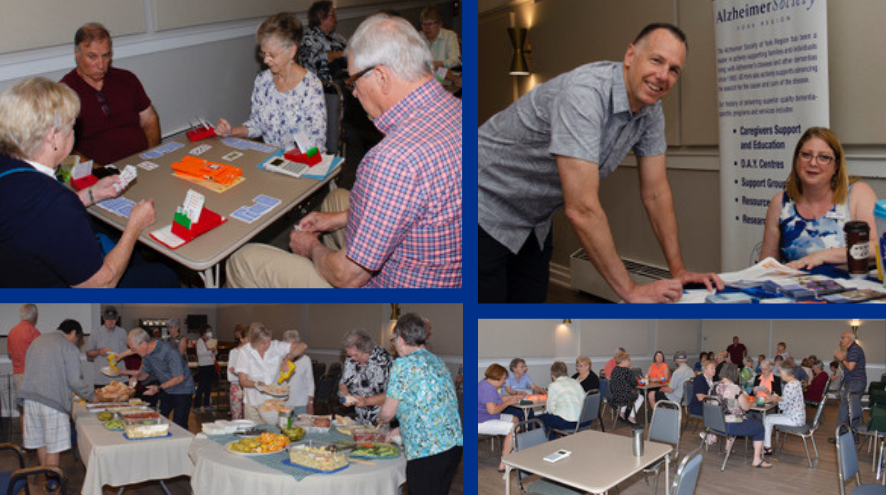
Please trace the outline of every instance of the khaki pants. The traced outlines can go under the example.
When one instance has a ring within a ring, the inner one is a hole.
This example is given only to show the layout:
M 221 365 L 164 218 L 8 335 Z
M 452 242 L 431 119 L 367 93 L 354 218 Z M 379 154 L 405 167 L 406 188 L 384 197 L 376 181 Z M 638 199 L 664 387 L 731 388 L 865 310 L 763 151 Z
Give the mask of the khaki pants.
M 330 284 L 320 276 L 310 259 L 264 244 L 248 244 L 232 255 L 226 265 L 228 287 L 235 288 L 332 288 Z M 349 205 L 349 191 L 342 189 L 336 189 L 325 198 L 321 206 L 322 212 L 335 212 L 347 210 Z M 320 238 L 326 247 L 336 250 L 344 248 L 344 228 L 325 234 Z
M 261 417 L 259 410 L 261 406 L 256 406 L 252 405 L 244 404 L 244 419 L 255 421 L 258 426 L 264 424 L 264 421 Z

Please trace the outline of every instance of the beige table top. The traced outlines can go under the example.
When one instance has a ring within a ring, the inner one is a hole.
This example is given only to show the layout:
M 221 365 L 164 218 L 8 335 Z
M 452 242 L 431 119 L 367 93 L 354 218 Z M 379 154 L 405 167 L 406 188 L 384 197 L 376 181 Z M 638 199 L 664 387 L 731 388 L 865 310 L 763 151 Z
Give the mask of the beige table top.
M 290 475 L 254 461 L 247 457 L 226 451 L 223 446 L 199 433 L 191 444 L 190 453 L 195 465 L 190 484 L 195 495 L 239 494 L 244 495 L 287 495 L 302 493 L 314 495 L 371 494 L 396 494 L 400 485 L 406 481 L 406 460 L 402 453 L 398 458 L 374 461 L 374 465 L 353 463 L 342 471 L 331 474 L 313 474 L 299 481 Z
M 674 450 L 670 445 L 644 440 L 644 456 L 635 457 L 632 452 L 633 438 L 589 429 L 579 433 L 548 442 L 538 446 L 515 452 L 503 457 L 502 461 L 507 467 L 528 471 L 575 488 L 593 493 L 603 493 L 640 471 L 645 467 L 663 458 Z M 573 452 L 569 457 L 554 463 L 547 462 L 542 458 L 560 449 L 564 449 Z
M 339 171 L 335 171 L 322 181 L 292 177 L 262 170 L 256 167 L 272 154 L 251 149 L 239 150 L 223 144 L 220 138 L 209 138 L 192 144 L 185 135 L 164 142 L 182 142 L 185 146 L 150 161 L 160 166 L 150 171 L 138 167 L 138 177 L 121 196 L 136 202 L 145 199 L 154 198 L 156 222 L 142 232 L 139 241 L 192 270 L 205 270 L 218 264 L 261 231 L 335 177 Z M 229 219 L 226 223 L 175 250 L 170 249 L 150 237 L 150 232 L 172 223 L 176 208 L 183 203 L 189 188 L 201 193 L 206 197 L 204 206 Z M 204 144 L 212 147 L 198 157 L 211 161 L 240 167 L 245 181 L 222 193 L 217 193 L 196 184 L 173 176 L 171 164 L 188 155 L 190 150 Z M 251 224 L 229 217 L 240 207 L 253 205 L 253 197 L 263 194 L 282 200 L 280 204 Z M 94 216 L 122 231 L 128 219 L 93 205 L 87 209 Z M 142 152 L 114 163 L 122 171 L 127 164 L 135 166 L 144 161 L 140 156 Z M 232 162 L 221 158 L 233 150 L 244 154 Z
M 77 440 L 80 456 L 86 467 L 82 490 L 83 495 L 102 495 L 104 485 L 121 486 L 152 480 L 164 480 L 184 475 L 191 475 L 194 467 L 188 455 L 188 449 L 194 437 L 191 433 L 174 424 L 170 424 L 171 437 L 141 440 L 127 440 L 121 432 L 108 431 L 93 413 L 84 413 L 85 408 L 81 405 L 75 405 L 73 416 L 76 422 Z

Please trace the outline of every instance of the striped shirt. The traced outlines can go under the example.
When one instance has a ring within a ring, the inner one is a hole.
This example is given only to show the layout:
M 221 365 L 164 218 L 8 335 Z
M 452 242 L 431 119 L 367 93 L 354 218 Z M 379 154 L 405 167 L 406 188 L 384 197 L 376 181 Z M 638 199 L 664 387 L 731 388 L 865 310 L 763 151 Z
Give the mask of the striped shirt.
M 660 102 L 631 113 L 621 63 L 598 62 L 579 67 L 538 86 L 482 125 L 478 132 L 479 188 L 479 225 L 491 236 L 514 253 L 518 252 L 533 232 L 541 248 L 551 228 L 552 215 L 564 202 L 556 160 L 559 155 L 598 164 L 600 180 L 612 173 L 632 148 L 636 156 L 656 156 L 664 154 L 667 148 L 664 132 L 665 124 Z
M 354 187 L 351 193 L 345 239 L 348 259 L 375 273 L 365 287 L 462 287 L 462 102 L 446 92 L 436 80 L 430 80 L 379 116 L 374 122 L 385 138 L 367 153 L 359 167 Z
M 578 381 L 567 376 L 561 376 L 548 387 L 548 396 L 546 408 L 547 412 L 560 417 L 564 420 L 570 422 L 576 422 L 579 418 L 585 393 L 583 388 Z

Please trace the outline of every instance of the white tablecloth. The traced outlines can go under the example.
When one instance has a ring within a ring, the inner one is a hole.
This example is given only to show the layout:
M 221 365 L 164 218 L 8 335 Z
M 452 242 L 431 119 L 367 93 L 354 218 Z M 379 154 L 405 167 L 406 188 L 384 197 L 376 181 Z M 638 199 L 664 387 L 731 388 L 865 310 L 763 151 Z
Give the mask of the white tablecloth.
M 84 406 L 77 404 L 74 410 L 79 451 L 81 458 L 87 467 L 82 490 L 83 495 L 102 495 L 102 487 L 107 484 L 115 487 L 152 480 L 164 480 L 183 475 L 191 475 L 194 467 L 188 454 L 188 448 L 194 438 L 193 434 L 174 424 L 170 424 L 171 437 L 145 440 L 127 440 L 121 432 L 107 431 L 93 413 L 83 413 Z
M 311 475 L 299 482 L 289 475 L 253 461 L 249 458 L 225 451 L 222 445 L 207 438 L 202 434 L 197 434 L 188 450 L 195 466 L 190 483 L 195 495 L 214 495 L 227 494 L 250 495 L 291 495 L 296 492 L 314 495 L 352 495 L 365 494 L 370 495 L 397 494 L 399 485 L 405 482 L 406 459 L 402 454 L 396 459 L 376 461 L 376 465 L 366 465 L 353 463 L 345 470 L 330 475 L 318 474 Z

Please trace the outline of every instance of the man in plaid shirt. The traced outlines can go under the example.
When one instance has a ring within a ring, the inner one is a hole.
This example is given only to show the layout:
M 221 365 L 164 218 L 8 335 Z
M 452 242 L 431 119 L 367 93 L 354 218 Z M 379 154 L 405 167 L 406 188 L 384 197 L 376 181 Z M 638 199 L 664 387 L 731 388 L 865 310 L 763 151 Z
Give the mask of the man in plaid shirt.
M 367 154 L 360 165 L 353 191 L 336 190 L 327 197 L 320 211 L 308 214 L 290 236 L 291 254 L 268 245 L 250 244 L 233 255 L 227 265 L 228 285 L 232 287 L 461 287 L 462 253 L 462 157 L 461 101 L 447 93 L 431 75 L 431 54 L 416 30 L 406 20 L 379 14 L 365 20 L 352 37 L 348 48 L 349 86 L 379 130 L 385 134 L 385 139 Z M 318 235 L 338 231 L 340 236 L 329 235 L 321 242 Z

